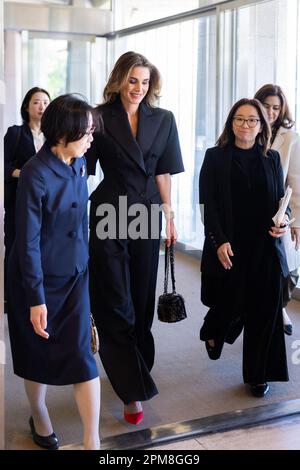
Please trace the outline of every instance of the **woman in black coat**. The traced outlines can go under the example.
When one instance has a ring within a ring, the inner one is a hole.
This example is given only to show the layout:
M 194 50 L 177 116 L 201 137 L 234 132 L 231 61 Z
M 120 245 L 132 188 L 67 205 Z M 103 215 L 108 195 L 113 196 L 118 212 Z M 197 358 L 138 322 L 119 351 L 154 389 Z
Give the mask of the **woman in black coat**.
M 282 306 L 282 277 L 287 275 L 288 271 L 283 244 L 281 238 L 286 231 L 284 227 L 275 227 L 272 218 L 278 210 L 278 204 L 284 193 L 283 177 L 279 154 L 275 151 L 269 150 L 270 128 L 263 106 L 256 100 L 242 99 L 233 106 L 227 119 L 224 130 L 217 143 L 217 147 L 207 150 L 200 174 L 200 203 L 204 212 L 205 239 L 201 266 L 202 276 L 202 287 L 201 296 L 202 302 L 210 308 L 200 332 L 200 338 L 205 342 L 208 355 L 212 360 L 220 357 L 224 342 L 233 343 L 244 327 L 243 366 L 244 382 L 248 384 L 253 395 L 262 397 L 270 390 L 267 381 L 288 381 L 288 376 L 281 310 Z M 288 220 L 288 212 L 282 222 L 284 226 Z
M 4 138 L 4 172 L 5 176 L 4 195 L 4 205 L 5 209 L 4 226 L 4 233 L 5 255 L 4 265 L 5 283 L 5 299 L 6 297 L 7 260 L 15 237 L 15 206 L 17 185 L 21 170 L 24 165 L 42 146 L 45 140 L 40 128 L 42 116 L 50 101 L 50 94 L 45 90 L 38 87 L 34 87 L 27 92 L 23 100 L 21 107 L 21 113 L 23 124 L 20 126 L 15 125 L 8 128 L 7 132 Z
M 8 319 L 14 369 L 15 374 L 23 378 L 31 409 L 30 426 L 34 442 L 47 449 L 58 449 L 58 439 L 54 433 L 45 400 L 47 385 L 74 385 L 74 394 L 83 424 L 84 432 L 83 443 L 85 449 L 99 449 L 100 385 L 96 363 L 91 350 L 90 309 L 88 279 L 88 239 L 87 206 L 88 198 L 86 164 L 84 154 L 90 146 L 94 129 L 93 110 L 85 100 L 73 95 L 64 95 L 51 102 L 43 115 L 41 128 L 47 140 L 38 153 L 23 166 L 18 186 L 16 205 L 16 238 L 10 254 L 8 266 Z
M 139 424 L 143 417 L 141 401 L 148 400 L 158 393 L 150 372 L 154 362 L 154 340 L 151 332 L 154 310 L 161 223 L 159 208 L 162 203 L 166 219 L 167 244 L 174 243 L 177 237 L 171 206 L 171 175 L 184 171 L 175 120 L 172 113 L 153 106 L 160 92 L 160 76 L 158 70 L 142 55 L 128 51 L 120 57 L 114 67 L 104 91 L 104 104 L 97 108 L 104 121 L 105 135 L 96 135 L 93 145 L 87 155 L 89 173 L 94 174 L 98 157 L 104 174 L 104 179 L 91 195 L 90 226 L 90 290 L 91 306 L 100 336 L 100 355 L 107 374 L 114 389 L 124 404 L 124 418 L 128 423 Z

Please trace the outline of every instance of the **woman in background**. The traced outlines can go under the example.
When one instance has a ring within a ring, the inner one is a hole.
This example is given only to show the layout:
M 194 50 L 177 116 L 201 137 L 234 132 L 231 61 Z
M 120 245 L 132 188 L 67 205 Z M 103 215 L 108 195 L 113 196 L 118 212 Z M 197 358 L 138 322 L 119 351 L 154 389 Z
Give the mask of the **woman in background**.
M 5 209 L 4 224 L 4 237 L 5 251 L 4 268 L 5 300 L 6 298 L 7 261 L 15 236 L 15 206 L 17 185 L 21 170 L 24 165 L 35 153 L 39 151 L 45 141 L 44 136 L 41 130 L 41 119 L 46 108 L 50 101 L 50 94 L 45 90 L 38 87 L 33 87 L 27 92 L 23 100 L 21 107 L 21 115 L 23 123 L 20 127 L 16 125 L 9 127 L 4 138 L 4 173 L 5 177 L 4 194 L 4 205 Z
M 299 278 L 298 271 L 300 264 L 300 157 L 300 136 L 293 130 L 294 124 L 289 108 L 286 97 L 280 86 L 272 84 L 266 84 L 256 92 L 255 97 L 262 103 L 266 110 L 272 130 L 271 143 L 271 148 L 278 151 L 280 155 L 284 178 L 285 186 L 290 186 L 292 189 L 292 194 L 290 202 L 291 216 L 295 221 L 291 224 L 291 228 L 283 238 L 289 267 L 289 276 L 284 279 L 283 290 L 283 314 L 284 330 L 287 335 L 292 335 L 292 323 L 287 313 L 285 308 L 292 295 L 292 293 L 297 284 Z

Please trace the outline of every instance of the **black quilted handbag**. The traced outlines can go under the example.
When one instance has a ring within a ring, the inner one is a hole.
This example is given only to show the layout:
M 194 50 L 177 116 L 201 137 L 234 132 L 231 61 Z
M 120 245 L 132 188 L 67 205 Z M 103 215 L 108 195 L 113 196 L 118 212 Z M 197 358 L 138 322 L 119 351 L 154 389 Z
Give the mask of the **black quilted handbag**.
M 172 245 L 168 248 L 166 245 L 165 250 L 165 266 L 164 289 L 164 293 L 159 296 L 157 310 L 158 314 L 158 318 L 160 321 L 169 323 L 178 322 L 186 318 L 187 317 L 186 312 L 184 298 L 180 294 L 176 293 L 175 285 L 174 262 L 174 245 Z M 168 282 L 169 268 L 171 264 L 172 293 L 168 293 Z

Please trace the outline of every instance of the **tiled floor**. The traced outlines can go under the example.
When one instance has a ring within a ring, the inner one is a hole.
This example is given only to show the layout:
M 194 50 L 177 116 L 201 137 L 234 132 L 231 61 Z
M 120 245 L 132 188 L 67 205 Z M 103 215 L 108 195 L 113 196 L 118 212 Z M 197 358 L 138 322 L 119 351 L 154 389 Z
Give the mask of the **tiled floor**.
M 146 450 L 189 450 L 193 451 L 208 450 L 300 450 L 300 415 L 272 421 L 268 424 L 221 433 L 217 433 L 189 440 L 179 441 L 173 443 L 155 447 L 152 447 Z M 83 450 L 81 445 L 62 446 L 59 450 Z

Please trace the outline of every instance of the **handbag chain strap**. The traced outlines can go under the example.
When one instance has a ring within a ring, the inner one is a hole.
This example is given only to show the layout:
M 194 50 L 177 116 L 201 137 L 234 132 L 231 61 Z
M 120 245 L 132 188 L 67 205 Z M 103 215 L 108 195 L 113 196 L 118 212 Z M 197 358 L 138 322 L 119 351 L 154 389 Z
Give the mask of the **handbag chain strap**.
M 170 263 L 171 265 L 171 271 L 172 289 L 172 293 L 176 295 L 175 280 L 175 272 L 174 251 L 174 246 L 175 245 L 171 244 L 170 247 L 165 246 L 165 268 L 164 289 L 164 294 L 167 294 L 168 286 L 168 282 Z

